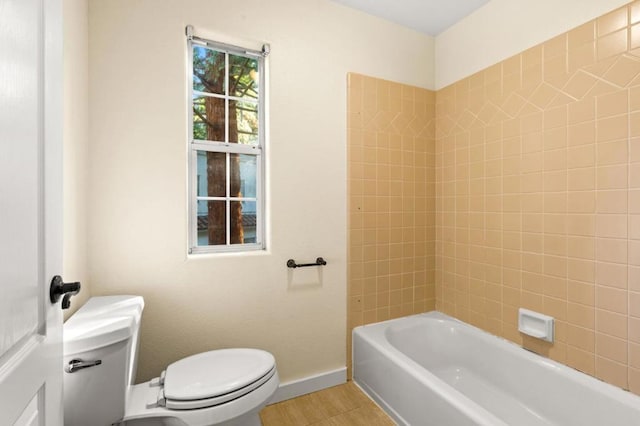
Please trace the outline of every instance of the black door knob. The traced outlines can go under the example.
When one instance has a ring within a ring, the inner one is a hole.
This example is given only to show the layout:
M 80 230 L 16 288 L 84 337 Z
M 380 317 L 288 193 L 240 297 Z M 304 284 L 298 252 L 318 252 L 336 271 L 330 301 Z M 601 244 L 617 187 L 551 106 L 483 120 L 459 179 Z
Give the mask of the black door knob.
M 50 288 L 50 297 L 51 303 L 57 303 L 57 302 L 63 294 L 64 296 L 62 303 L 62 309 L 67 309 L 70 305 L 70 297 L 79 293 L 81 286 L 80 282 L 64 283 L 62 279 L 58 274 L 52 280 Z

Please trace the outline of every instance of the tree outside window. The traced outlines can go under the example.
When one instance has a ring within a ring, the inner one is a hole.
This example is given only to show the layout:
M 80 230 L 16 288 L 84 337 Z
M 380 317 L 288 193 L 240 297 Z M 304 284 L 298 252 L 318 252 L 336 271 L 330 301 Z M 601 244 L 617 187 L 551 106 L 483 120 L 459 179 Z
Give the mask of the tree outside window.
M 195 169 L 195 198 L 192 202 L 192 225 L 197 228 L 197 237 L 191 243 L 191 247 L 216 247 L 223 250 L 232 246 L 261 246 L 261 221 L 262 149 L 262 91 L 260 75 L 264 60 L 263 56 L 245 54 L 210 45 L 195 44 L 191 45 L 191 69 L 192 89 L 191 104 L 192 152 L 191 167 Z

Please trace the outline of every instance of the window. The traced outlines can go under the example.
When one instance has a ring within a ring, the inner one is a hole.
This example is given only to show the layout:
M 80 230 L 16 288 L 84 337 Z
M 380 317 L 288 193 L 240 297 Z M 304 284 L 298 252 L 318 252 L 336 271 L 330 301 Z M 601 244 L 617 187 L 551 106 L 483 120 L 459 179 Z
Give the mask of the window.
M 253 51 L 198 38 L 192 35 L 192 27 L 187 27 L 189 60 L 188 65 L 189 95 L 189 167 L 190 185 L 189 210 L 190 220 L 189 253 L 257 250 L 264 248 L 264 141 L 265 137 L 264 64 L 268 48 L 264 46 L 262 51 Z

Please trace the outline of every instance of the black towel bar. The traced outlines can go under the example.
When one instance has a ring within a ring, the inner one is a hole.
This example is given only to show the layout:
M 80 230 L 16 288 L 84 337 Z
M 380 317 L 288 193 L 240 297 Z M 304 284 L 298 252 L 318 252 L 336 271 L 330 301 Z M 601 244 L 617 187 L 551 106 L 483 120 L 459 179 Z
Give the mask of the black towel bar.
M 289 259 L 286 264 L 287 267 L 292 268 L 304 267 L 315 266 L 323 266 L 327 264 L 327 263 L 322 257 L 318 257 L 314 263 L 299 264 L 298 265 L 294 259 Z

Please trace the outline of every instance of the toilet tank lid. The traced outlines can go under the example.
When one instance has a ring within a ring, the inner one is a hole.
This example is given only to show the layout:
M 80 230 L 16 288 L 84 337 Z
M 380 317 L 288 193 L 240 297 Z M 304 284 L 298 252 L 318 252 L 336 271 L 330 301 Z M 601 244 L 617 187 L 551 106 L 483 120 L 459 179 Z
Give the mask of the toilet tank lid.
M 86 321 L 76 323 L 71 326 L 65 325 L 63 332 L 63 348 L 64 356 L 72 356 L 84 352 L 99 349 L 124 340 L 131 338 L 135 332 L 136 324 L 133 317 L 129 316 L 115 316 L 90 319 Z
M 69 319 L 65 324 L 83 320 L 88 317 L 122 315 L 122 314 L 134 316 L 138 321 L 144 308 L 144 300 L 141 296 L 125 295 L 115 295 L 111 296 L 102 296 L 92 297 L 73 315 Z
M 65 356 L 92 350 L 107 346 L 132 337 L 138 328 L 144 305 L 143 297 L 137 296 L 101 296 L 91 298 L 73 315 L 65 323 L 63 329 L 63 350 Z

